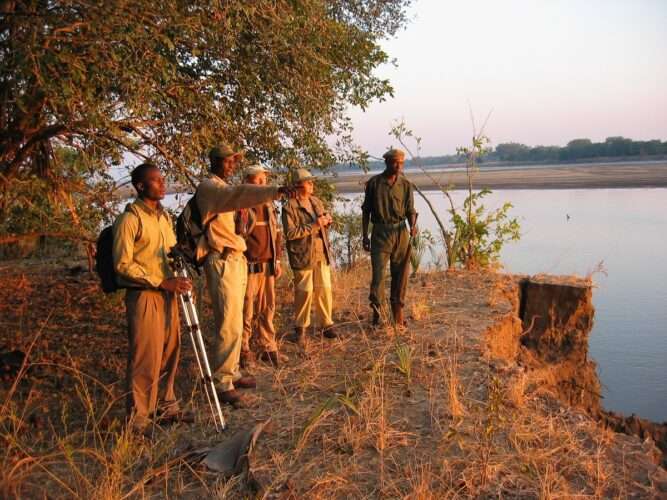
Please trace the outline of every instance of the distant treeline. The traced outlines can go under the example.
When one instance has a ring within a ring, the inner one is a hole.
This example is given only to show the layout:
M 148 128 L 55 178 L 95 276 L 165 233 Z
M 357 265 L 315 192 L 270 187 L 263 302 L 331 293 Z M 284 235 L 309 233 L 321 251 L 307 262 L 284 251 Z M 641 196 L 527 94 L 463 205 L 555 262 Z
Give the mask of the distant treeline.
M 667 141 L 654 140 L 646 141 L 638 141 L 618 136 L 608 138 L 603 142 L 595 143 L 588 139 L 574 139 L 565 146 L 537 146 L 533 147 L 518 143 L 501 143 L 481 159 L 480 163 L 487 162 L 534 162 L 539 163 L 579 161 L 586 160 L 627 158 L 646 159 L 653 157 L 667 156 Z M 406 166 L 420 165 L 426 167 L 447 164 L 460 163 L 465 161 L 460 155 L 448 155 L 424 157 L 406 161 Z M 380 161 L 371 161 L 368 165 L 371 170 L 381 169 L 384 163 Z M 341 165 L 336 170 L 353 170 L 359 168 L 355 165 L 345 166 Z

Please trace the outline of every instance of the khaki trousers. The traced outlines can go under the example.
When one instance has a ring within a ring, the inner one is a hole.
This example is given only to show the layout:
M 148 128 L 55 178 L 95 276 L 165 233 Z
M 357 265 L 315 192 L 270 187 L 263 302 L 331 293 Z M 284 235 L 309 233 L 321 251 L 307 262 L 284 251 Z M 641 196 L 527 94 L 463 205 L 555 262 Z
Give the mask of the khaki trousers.
M 224 261 L 219 252 L 212 252 L 207 256 L 204 267 L 208 289 L 214 313 L 215 329 L 213 340 L 213 374 L 223 392 L 234 389 L 233 381 L 237 380 L 241 377 L 239 363 L 243 331 L 243 306 L 247 280 L 247 262 L 245 256 L 240 252 L 232 252 Z
M 134 424 L 139 427 L 143 427 L 149 423 L 150 415 L 157 410 L 158 392 L 159 384 L 161 380 L 165 387 L 163 407 L 166 412 L 178 410 L 178 405 L 174 390 L 174 384 L 180 351 L 180 329 L 178 305 L 175 294 L 154 290 L 138 290 L 128 289 L 125 298 L 128 328 L 129 350 L 126 376 L 127 390 L 127 406 L 128 414 L 134 413 Z
M 248 274 L 247 285 L 244 302 L 244 317 L 242 351 L 250 351 L 250 340 L 253 334 L 254 325 L 258 333 L 257 342 L 262 350 L 268 352 L 277 352 L 276 335 L 273 323 L 275 312 L 275 278 L 268 263 L 264 263 L 262 272 Z
M 311 269 L 298 270 L 294 271 L 296 326 L 307 328 L 311 322 L 311 307 L 314 302 L 315 308 L 315 327 L 322 328 L 333 325 L 332 312 L 332 303 L 331 270 L 329 265 L 324 261 L 312 264 Z

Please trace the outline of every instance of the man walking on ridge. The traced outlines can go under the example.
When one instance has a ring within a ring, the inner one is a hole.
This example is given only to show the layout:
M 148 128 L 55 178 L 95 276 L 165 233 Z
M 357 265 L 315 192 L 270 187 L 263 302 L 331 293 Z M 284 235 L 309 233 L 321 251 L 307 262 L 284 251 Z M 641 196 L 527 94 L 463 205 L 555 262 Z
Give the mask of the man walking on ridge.
M 206 235 L 198 243 L 198 259 L 206 255 L 204 264 L 207 286 L 213 307 L 215 324 L 213 372 L 220 389 L 219 395 L 222 402 L 242 406 L 243 398 L 236 388 L 253 388 L 257 385 L 254 377 L 241 375 L 239 365 L 243 331 L 243 305 L 247 281 L 248 265 L 244 253 L 247 249 L 245 239 L 236 232 L 234 211 L 267 203 L 291 192 L 290 188 L 246 184 L 233 186 L 227 183 L 238 167 L 242 153 L 233 151 L 228 145 L 211 149 L 209 156 L 212 174 L 200 184 L 195 195 Z
M 409 254 L 410 237 L 416 236 L 416 222 L 417 214 L 414 208 L 414 186 L 402 175 L 405 158 L 405 153 L 397 149 L 391 149 L 383 155 L 385 162 L 385 169 L 381 174 L 371 177 L 366 184 L 364 200 L 362 206 L 362 239 L 363 248 L 371 253 L 372 277 L 369 298 L 373 315 L 372 324 L 377 327 L 380 323 L 381 314 L 385 307 L 385 293 L 384 282 L 387 264 L 390 263 L 391 284 L 390 303 L 394 323 L 400 327 L 406 326 L 403 313 L 407 279 L 405 275 L 409 270 L 405 264 Z M 373 224 L 371 238 L 368 237 L 369 220 Z M 409 234 L 405 223 L 407 219 L 410 227 Z

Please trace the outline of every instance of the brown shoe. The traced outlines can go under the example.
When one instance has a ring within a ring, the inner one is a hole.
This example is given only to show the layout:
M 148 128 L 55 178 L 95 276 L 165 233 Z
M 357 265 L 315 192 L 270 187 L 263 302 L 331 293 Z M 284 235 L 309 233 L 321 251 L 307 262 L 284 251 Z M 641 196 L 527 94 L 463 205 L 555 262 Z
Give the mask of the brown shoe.
M 380 311 L 377 310 L 377 308 L 373 307 L 373 316 L 372 325 L 375 326 L 380 326 Z
M 321 330 L 321 335 L 329 339 L 333 339 L 338 337 L 338 335 L 335 330 L 335 326 L 333 325 L 329 325 Z
M 251 366 L 255 361 L 256 359 L 254 353 L 251 351 L 241 351 L 240 356 L 239 363 L 241 368 L 247 368 Z
M 301 345 L 303 343 L 306 336 L 306 328 L 302 327 L 295 327 L 295 331 L 293 333 L 286 336 L 285 339 L 290 342 Z
M 189 424 L 194 423 L 195 419 L 193 412 L 182 410 L 177 410 L 179 411 L 164 414 L 159 416 L 156 420 L 156 423 L 160 425 L 172 425 L 178 423 L 185 423 Z
M 243 403 L 243 395 L 234 389 L 225 391 L 218 391 L 218 397 L 220 402 L 228 404 L 235 406 L 242 405 Z
M 244 376 L 232 382 L 236 388 L 249 389 L 256 388 L 256 381 L 254 377 L 250 376 Z
M 261 353 L 259 359 L 275 368 L 278 368 L 280 364 L 280 357 L 276 351 L 266 351 Z

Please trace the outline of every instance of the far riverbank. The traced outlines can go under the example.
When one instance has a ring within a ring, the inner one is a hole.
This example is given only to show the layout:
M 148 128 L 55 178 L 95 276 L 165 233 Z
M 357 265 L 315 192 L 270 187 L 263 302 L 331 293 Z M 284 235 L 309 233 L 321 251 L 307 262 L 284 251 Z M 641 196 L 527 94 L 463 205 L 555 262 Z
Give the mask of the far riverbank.
M 638 163 L 576 165 L 533 167 L 509 167 L 501 169 L 485 170 L 483 166 L 475 173 L 474 184 L 476 188 L 505 189 L 566 189 L 601 188 L 667 187 L 667 162 L 661 163 L 642 164 Z M 465 189 L 468 184 L 466 172 L 460 170 L 452 171 L 444 170 L 440 171 L 406 171 L 405 175 L 421 189 L 437 189 L 441 186 L 448 186 L 452 189 Z M 345 193 L 362 191 L 366 180 L 378 172 L 371 172 L 367 174 L 347 174 L 342 176 L 326 178 L 335 185 L 337 191 Z

